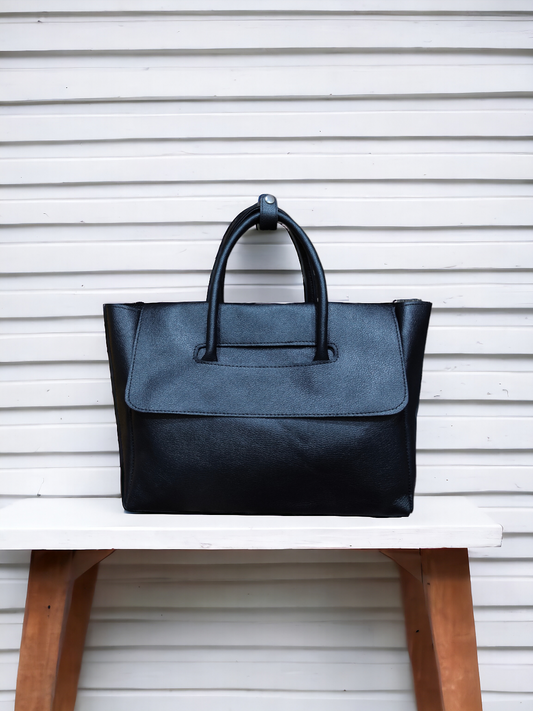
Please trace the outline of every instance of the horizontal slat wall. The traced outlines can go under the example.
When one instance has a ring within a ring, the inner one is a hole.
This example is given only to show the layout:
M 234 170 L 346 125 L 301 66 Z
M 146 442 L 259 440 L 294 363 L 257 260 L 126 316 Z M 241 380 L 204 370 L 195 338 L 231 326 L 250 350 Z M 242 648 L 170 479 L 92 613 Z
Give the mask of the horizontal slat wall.
M 420 407 L 417 494 L 466 495 L 505 526 L 503 549 L 472 551 L 472 573 L 484 702 L 487 711 L 532 711 L 533 582 L 532 271 L 531 225 L 533 221 L 531 138 L 533 127 L 532 9 L 529 0 L 336 0 L 326 3 L 315 0 L 105 0 L 4 0 L 0 9 L 0 221 L 0 490 L 3 504 L 24 496 L 118 496 L 119 488 L 117 446 L 101 315 L 103 302 L 203 300 L 213 257 L 226 224 L 262 192 L 272 192 L 315 241 L 326 270 L 332 301 L 387 301 L 415 296 L 434 302 Z M 81 681 L 78 709 L 221 711 L 415 710 L 395 566 L 378 554 L 352 551 L 319 553 L 118 552 L 102 564 Z M 297 301 L 302 295 L 297 259 L 284 236 L 254 233 L 242 241 L 231 258 L 226 298 L 245 301 Z M 12 709 L 29 554 L 0 555 L 0 711 Z

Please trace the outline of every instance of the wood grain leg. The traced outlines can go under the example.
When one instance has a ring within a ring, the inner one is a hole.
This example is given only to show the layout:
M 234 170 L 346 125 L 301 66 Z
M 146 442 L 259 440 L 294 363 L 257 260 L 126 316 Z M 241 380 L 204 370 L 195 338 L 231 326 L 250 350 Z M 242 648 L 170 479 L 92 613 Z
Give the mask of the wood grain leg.
M 52 711 L 53 698 L 55 693 L 56 679 L 73 586 L 72 567 L 74 551 L 32 551 L 20 653 L 15 704 L 15 711 Z
M 422 580 L 422 570 L 421 555 L 419 550 L 384 550 L 383 553 L 396 562 L 399 570 L 408 650 L 411 662 L 417 707 L 418 711 L 443 711 L 440 681 Z
M 410 656 L 418 711 L 444 711 L 441 692 L 440 682 L 432 636 L 426 605 L 423 586 L 421 582 L 403 568 L 399 566 L 408 650 Z
M 75 580 L 63 645 L 63 654 L 61 655 L 53 704 L 53 711 L 73 711 L 76 700 L 86 635 L 89 622 L 93 598 L 98 574 L 99 564 L 95 564 Z
M 482 711 L 481 693 L 468 557 L 468 549 L 428 549 L 421 551 L 422 571 L 422 580 L 440 680 L 444 711 Z
M 98 562 L 113 551 L 32 551 L 30 570 L 21 644 L 15 704 L 15 711 L 70 711 L 74 708 L 79 670 L 92 597 Z M 59 706 L 53 704 L 57 692 Z

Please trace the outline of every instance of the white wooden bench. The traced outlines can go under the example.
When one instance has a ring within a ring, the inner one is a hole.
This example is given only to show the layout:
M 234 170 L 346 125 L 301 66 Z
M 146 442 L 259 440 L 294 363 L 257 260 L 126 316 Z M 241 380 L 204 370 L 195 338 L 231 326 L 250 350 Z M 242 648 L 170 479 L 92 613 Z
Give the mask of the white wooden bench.
M 99 562 L 117 549 L 259 550 L 272 549 L 377 549 L 396 562 L 400 573 L 408 644 L 419 711 L 482 711 L 467 548 L 501 545 L 502 528 L 465 499 L 457 497 L 417 497 L 414 514 L 405 519 L 378 519 L 354 517 L 290 517 L 142 515 L 124 513 L 119 499 L 25 499 L 0 510 L 0 550 L 32 550 L 18 674 L 15 711 L 72 711 L 75 704 L 79 674 Z

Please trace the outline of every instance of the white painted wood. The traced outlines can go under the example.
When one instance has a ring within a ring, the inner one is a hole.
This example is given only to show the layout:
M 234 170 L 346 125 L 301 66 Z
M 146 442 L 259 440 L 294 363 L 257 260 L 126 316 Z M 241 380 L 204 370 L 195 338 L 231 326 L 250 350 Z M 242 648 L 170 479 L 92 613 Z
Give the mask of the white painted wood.
M 470 464 L 441 466 L 435 465 L 418 465 L 417 491 L 424 494 L 447 493 L 460 493 L 478 491 L 486 491 L 493 492 L 508 491 L 533 492 L 533 479 L 531 475 L 531 465 L 513 466 L 501 461 L 500 456 L 497 464 L 493 454 L 493 464 L 488 466 Z M 445 458 L 442 452 L 441 459 Z
M 146 693 L 138 696 L 121 696 L 120 692 L 108 692 L 108 696 L 113 702 L 113 708 L 117 711 L 140 711 L 148 706 L 166 711 L 172 711 L 178 706 L 186 711 L 206 711 L 212 708 L 215 701 L 223 711 L 241 711 L 252 706 L 259 711 L 270 711 L 273 703 L 282 711 L 323 711 L 326 707 L 341 711 L 353 710 L 355 703 L 370 711 L 388 711 L 391 707 L 403 711 L 416 711 L 410 692 L 382 692 L 378 698 L 369 698 L 368 692 L 352 692 L 340 693 L 326 692 L 320 696 L 317 692 L 312 698 L 309 694 L 295 692 L 288 698 L 274 692 L 254 693 L 232 691 L 221 696 L 207 693 L 199 694 L 166 691 Z M 484 707 L 490 711 L 532 711 L 526 694 L 512 694 L 505 697 L 497 693 L 484 695 Z M 78 697 L 79 708 L 83 711 L 94 711 L 102 707 L 102 693 L 94 691 L 82 691 Z M 11 711 L 14 697 L 7 694 L 0 698 L 0 709 Z
M 16 242 L 37 244 L 44 243 L 101 242 L 103 248 L 107 242 L 173 241 L 177 246 L 181 241 L 208 242 L 219 242 L 228 223 L 201 220 L 204 210 L 193 223 L 114 224 L 89 224 L 81 223 L 69 225 L 26 224 L 6 225 L 0 234 L 0 244 Z M 387 243 L 400 245 L 404 240 L 409 244 L 496 243 L 503 241 L 514 243 L 531 241 L 528 227 L 512 226 L 492 227 L 483 225 L 472 228 L 458 226 L 424 227 L 406 231 L 400 227 L 366 227 L 357 225 L 316 227 L 311 224 L 304 227 L 320 252 L 333 238 L 337 244 L 367 245 Z M 378 273 L 369 278 L 345 268 L 340 274 L 335 272 L 328 274 L 328 282 L 386 288 L 398 283 L 419 285 L 415 274 L 387 274 L 387 281 Z M 516 274 L 498 271 L 482 278 L 473 270 L 462 279 L 451 270 L 436 270 L 433 276 L 435 284 L 467 284 L 484 283 L 489 277 L 494 285 L 505 283 L 511 288 L 517 283 L 528 283 L 529 275 L 525 273 L 519 282 Z M 154 287 L 161 283 L 151 281 L 158 277 L 124 272 L 115 274 L 115 286 L 128 285 L 133 288 Z M 197 273 L 181 273 L 179 282 L 171 275 L 175 265 L 165 279 L 176 288 L 199 283 Z M 268 278 L 259 270 L 253 276 L 255 285 L 272 285 L 283 283 L 283 274 L 268 274 Z M 243 237 L 243 242 L 235 247 L 235 252 L 246 245 L 266 243 L 260 234 L 251 233 Z M 95 282 L 99 277 L 90 273 L 83 273 L 83 281 L 78 274 L 71 282 L 76 285 Z M 285 233 L 270 234 L 269 244 L 289 244 Z M 356 183 L 351 183 L 348 190 L 376 192 L 374 183 L 366 183 L 363 188 Z M 7 274 L 0 284 L 1 289 L 13 288 L 14 279 Z M 309 191 L 318 202 L 325 197 L 323 191 L 312 190 L 316 183 L 310 183 Z M 199 193 L 198 189 L 189 197 L 196 199 L 210 197 Z M 38 283 L 39 275 L 38 271 L 30 282 L 31 288 Z M 446 186 L 433 186 L 433 196 Z M 385 183 L 380 187 L 392 189 L 391 185 Z M 170 191 L 175 187 L 159 186 Z M 132 185 L 131 190 L 136 194 L 136 186 Z M 421 198 L 422 186 L 417 193 Z M 90 186 L 85 186 L 82 190 L 90 190 Z M 298 182 L 294 189 L 302 187 Z M 58 274 L 59 281 L 65 278 Z
M 356 517 L 187 516 L 128 514 L 123 511 L 120 500 L 114 499 L 27 499 L 0 510 L 0 546 L 4 549 L 25 549 L 38 547 L 46 549 L 98 549 L 115 548 L 137 549 L 182 548 L 191 550 L 345 548 L 418 548 L 499 546 L 501 542 L 501 527 L 462 498 L 424 497 L 416 501 L 415 511 L 410 517 L 401 519 L 379 519 Z
M 435 69 L 430 66 L 397 65 L 365 66 L 356 71 L 350 66 L 344 66 L 341 59 L 334 68 L 315 66 L 311 72 L 303 66 L 237 68 L 229 70 L 212 66 L 207 73 L 203 68 L 187 67 L 176 69 L 157 68 L 152 71 L 96 68 L 44 70 L 5 70 L 0 78 L 0 91 L 5 101 L 16 102 L 32 101 L 115 100 L 122 98 L 161 99 L 165 97 L 176 99 L 182 98 L 251 97 L 258 95 L 272 97 L 300 95 L 306 97 L 314 97 L 367 95 L 446 94 L 524 93 L 530 90 L 532 70 L 526 63 L 513 66 L 505 65 L 447 66 L 445 71 L 439 72 L 439 82 L 435 83 Z
M 290 11 L 299 12 L 325 12 L 324 7 L 320 0 L 255 0 L 252 9 L 246 0 L 158 0 L 157 7 L 149 0 L 90 0 L 90 2 L 78 3 L 74 9 L 68 0 L 26 0 L 4 0 L 1 13 L 29 13 L 60 12 L 69 15 L 78 13 L 131 12 L 215 12 L 232 13 L 237 11 L 260 12 Z M 528 0 L 440 0 L 428 6 L 427 0 L 402 0 L 402 8 L 404 12 L 419 12 L 425 14 L 448 12 L 470 13 L 475 12 L 489 13 L 498 12 L 521 12 L 532 13 Z M 394 0 L 359 0 L 356 11 L 363 13 L 382 12 L 395 12 L 399 4 Z M 332 0 L 328 5 L 328 12 L 354 12 L 353 0 Z
M 352 710 L 356 704 L 370 711 L 387 711 L 392 708 L 402 711 L 416 711 L 409 692 L 384 692 L 377 698 L 370 698 L 367 692 L 349 692 L 336 694 L 327 692 L 322 696 L 293 693 L 290 698 L 274 693 L 256 694 L 229 692 L 220 701 L 222 711 L 241 711 L 252 706 L 259 711 L 270 711 L 273 704 L 282 711 L 322 711 L 327 708 L 343 711 Z M 143 709 L 148 705 L 159 708 L 163 711 L 172 711 L 178 705 L 186 711 L 206 711 L 211 708 L 214 702 L 213 697 L 207 694 L 198 695 L 167 692 L 145 694 L 139 698 L 112 696 L 114 707 L 119 711 L 137 711 Z M 494 699 L 490 694 L 484 695 L 484 707 L 489 711 L 531 711 L 527 694 L 509 694 L 504 700 L 497 692 Z M 91 711 L 98 709 L 102 702 L 102 696 L 96 692 L 82 692 L 80 696 L 80 710 Z
M 247 16 L 236 19 L 211 17 L 207 19 L 185 18 L 139 22 L 135 19 L 123 18 L 119 23 L 106 21 L 80 22 L 45 18 L 39 23 L 32 23 L 21 34 L 14 32 L 12 23 L 6 23 L 0 30 L 0 46 L 4 52 L 158 51 L 171 50 L 253 50 L 266 41 L 269 49 L 324 49 L 329 48 L 358 50 L 368 48 L 389 50 L 395 48 L 440 49 L 532 49 L 533 20 L 524 18 L 483 18 L 474 24 L 464 17 L 442 18 L 435 20 L 419 19 L 415 23 L 412 17 L 382 18 L 347 17 L 326 19 L 322 17 L 270 18 L 253 19 Z
M 12 469 L 5 467 L 0 473 L 0 488 L 4 496 L 120 496 L 120 476 L 118 466 L 112 467 L 53 467 L 41 468 L 35 466 L 27 469 L 23 468 Z
M 210 271 L 218 248 L 218 242 L 164 241 L 153 240 L 140 243 L 109 242 L 105 243 L 44 243 L 0 244 L 0 253 L 5 265 L 5 273 L 30 273 L 96 271 L 169 271 L 169 265 L 172 271 Z M 388 243 L 368 244 L 330 243 L 317 246 L 325 270 L 346 270 L 347 266 L 360 270 L 434 270 L 444 263 L 448 270 L 481 269 L 529 269 L 533 264 L 533 245 L 522 241 L 509 243 L 491 242 L 451 244 Z M 229 265 L 232 271 L 250 271 L 256 264 L 261 264 L 263 269 L 300 271 L 294 246 L 287 244 L 252 244 L 248 243 L 235 250 Z M 248 277 L 250 283 L 254 277 Z
M 392 226 L 416 228 L 420 227 L 497 226 L 528 226 L 533 219 L 533 200 L 529 197 L 472 198 L 464 197 L 433 199 L 423 197 L 417 200 L 404 198 L 373 200 L 324 200 L 315 210 L 316 202 L 310 200 L 288 199 L 284 201 L 288 210 L 298 215 L 304 226 L 311 221 L 320 226 L 340 227 L 351 226 L 387 227 Z M 122 223 L 131 221 L 135 223 L 194 221 L 199 219 L 199 200 L 172 198 L 118 199 L 88 199 L 77 203 L 65 198 L 41 200 L 3 200 L 1 218 L 8 224 L 23 224 Z M 239 211 L 254 198 L 250 196 L 243 200 L 220 199 L 202 200 L 201 215 L 204 220 L 219 221 Z
M 244 105 L 240 113 L 221 106 L 218 113 L 209 112 L 209 106 L 202 106 L 203 112 L 185 111 L 181 105 L 176 106 L 175 113 L 161 113 L 163 107 L 154 107 L 152 114 L 139 114 L 139 105 L 129 105 L 128 120 L 124 121 L 120 106 L 107 103 L 99 110 L 103 113 L 84 113 L 88 108 L 78 105 L 78 114 L 64 114 L 66 107 L 56 108 L 57 113 L 52 116 L 37 112 L 43 108 L 34 108 L 34 115 L 25 115 L 18 106 L 19 114 L 0 116 L 0 131 L 4 141 L 88 141 L 120 139 L 176 139 L 211 136 L 219 138 L 293 137 L 334 138 L 341 136 L 352 139 L 354 135 L 365 137 L 388 136 L 463 136 L 472 137 L 500 135 L 522 137 L 530 135 L 533 113 L 532 109 L 488 110 L 394 110 L 361 110 L 357 105 L 342 111 L 304 111 L 287 103 L 284 111 L 272 111 L 267 102 L 261 102 L 262 112 L 255 107 L 236 102 Z
M 514 507 L 505 509 L 495 509 L 494 514 L 497 520 L 501 522 L 506 532 L 513 533 L 526 533 L 531 530 L 533 513 L 531 512 L 531 505 L 527 508 L 518 508 Z
M 444 144 L 441 136 L 404 136 L 397 132 L 387 136 L 391 139 L 384 143 L 380 135 L 372 137 L 361 136 L 353 131 L 349 136 L 319 135 L 314 137 L 300 136 L 298 141 L 291 142 L 291 151 L 287 152 L 287 136 L 272 136 L 268 131 L 269 116 L 283 107 L 304 122 L 308 106 L 311 113 L 320 107 L 320 100 L 307 100 L 295 103 L 288 100 L 273 100 L 259 99 L 255 101 L 221 101 L 222 109 L 228 112 L 233 105 L 230 116 L 238 118 L 242 112 L 249 122 L 256 123 L 255 116 L 260 119 L 257 125 L 264 130 L 259 136 L 240 136 L 232 144 L 229 153 L 227 138 L 205 130 L 200 136 L 165 140 L 150 135 L 146 137 L 137 136 L 125 137 L 139 139 L 134 145 L 130 140 L 118 141 L 110 145 L 103 140 L 87 140 L 55 142 L 36 140 L 18 145 L 8 142 L 3 147 L 3 156 L 12 160 L 62 158 L 108 159 L 115 158 L 141 159 L 145 157 L 160 158 L 230 155 L 241 160 L 250 154 L 260 156 L 273 154 L 283 157 L 314 155 L 341 158 L 347 155 L 404 155 L 451 154 L 458 158 L 470 156 L 477 160 L 478 154 L 505 154 L 508 161 L 515 155 L 532 153 L 527 135 L 510 140 L 505 136 L 447 137 Z M 122 104 L 103 102 L 102 106 L 112 106 L 115 113 L 124 123 L 129 119 L 127 108 L 139 112 L 139 105 L 130 101 Z M 333 114 L 340 112 L 356 117 L 359 102 L 344 100 L 334 107 Z M 307 198 L 316 195 L 316 184 L 305 185 L 295 184 L 290 186 L 294 194 Z M 212 197 L 213 186 L 184 186 L 182 195 L 203 195 Z M 144 129 L 150 128 L 150 118 L 160 110 L 157 104 L 167 102 L 146 101 L 140 104 L 152 108 L 143 115 Z M 183 101 L 186 106 L 193 105 L 197 112 L 201 106 L 205 117 L 218 118 L 208 108 L 212 101 Z M 378 109 L 386 115 L 393 111 L 394 106 L 382 107 L 391 101 L 373 99 L 364 104 L 365 112 L 368 106 Z M 330 185 L 339 196 L 350 197 L 359 186 Z M 252 196 L 252 188 L 249 178 L 232 192 L 242 200 L 244 190 Z M 170 107 L 161 115 L 181 111 L 185 119 L 191 110 L 181 109 L 181 102 L 170 102 Z M 17 110 L 24 116 L 31 116 L 36 110 L 35 105 L 15 104 Z M 75 109 L 79 112 L 80 104 L 61 104 L 62 117 L 71 116 Z M 483 186 L 469 185 L 469 190 L 477 190 L 484 195 L 493 187 L 489 184 Z M 427 102 L 421 104 L 403 98 L 410 108 L 422 111 Z M 421 195 L 433 188 L 430 182 L 416 186 Z M 457 191 L 458 186 L 440 185 L 434 194 L 442 195 L 450 187 Z M 445 108 L 440 99 L 427 99 L 444 112 Z M 220 185 L 223 196 L 231 193 L 232 185 Z M 458 106 L 472 110 L 472 104 L 463 99 Z M 520 185 L 521 194 L 532 193 L 529 185 Z M 13 117 L 10 105 L 3 110 L 3 116 Z M 86 121 L 91 121 L 95 114 L 86 109 Z M 531 102 L 517 104 L 517 108 L 531 108 Z M 122 185 L 110 183 L 108 190 L 118 190 Z M 388 186 L 391 196 L 399 193 Z M 327 113 L 324 120 L 324 130 L 329 120 Z M 38 105 L 40 110 L 53 105 Z M 52 194 L 49 189 L 45 189 L 42 194 Z M 373 187 L 368 185 L 363 194 Z M 280 182 L 284 176 L 276 176 Z M 23 194 L 19 189 L 15 194 Z
M 207 181 L 256 179 L 260 171 L 264 180 L 276 180 L 281 173 L 286 180 L 374 180 L 467 179 L 527 180 L 533 177 L 531 154 L 459 156 L 455 155 L 346 155 L 334 162 L 331 156 L 301 155 L 261 155 L 258 169 L 258 155 L 236 156 L 229 162 L 227 155 L 211 156 L 149 156 L 141 158 L 114 158 L 79 160 L 57 158 L 53 161 L 36 159 L 4 160 L 0 167 L 0 184 L 34 184 L 124 182 L 179 181 Z
M 207 114 L 232 113 L 272 111 L 276 112 L 287 110 L 303 114 L 318 112 L 327 114 L 331 111 L 334 115 L 338 112 L 368 110 L 381 111 L 430 110 L 452 111 L 459 110 L 476 111 L 482 114 L 486 111 L 501 110 L 531 109 L 533 102 L 530 96 L 515 97 L 497 95 L 486 98 L 481 106 L 477 97 L 429 97 L 421 95 L 406 98 L 399 106 L 396 97 L 379 98 L 367 97 L 353 97 L 349 99 L 332 96 L 326 105 L 321 101 L 294 96 L 288 99 L 279 98 L 269 99 L 258 97 L 255 101 L 237 99 L 213 101 L 195 101 L 191 100 L 173 101 L 169 96 L 166 101 L 118 101 L 101 104 L 85 103 L 81 104 L 71 103 L 58 105 L 42 104 L 24 104 L 6 105 L 2 111 L 2 115 L 78 115 L 80 111 L 84 115 L 101 115 L 102 113 L 144 115 L 156 115 L 198 113 Z M 490 134 L 495 141 L 504 134 Z M 358 135 L 351 133 L 351 139 Z M 320 57 L 325 60 L 325 55 Z

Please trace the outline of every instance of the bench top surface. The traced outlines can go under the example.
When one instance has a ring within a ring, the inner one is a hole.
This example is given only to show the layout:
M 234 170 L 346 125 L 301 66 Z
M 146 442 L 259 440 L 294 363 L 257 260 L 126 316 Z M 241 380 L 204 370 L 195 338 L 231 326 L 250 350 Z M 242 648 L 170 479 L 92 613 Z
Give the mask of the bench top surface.
M 414 514 L 406 518 L 383 518 L 316 516 L 162 515 L 125 513 L 119 498 L 34 498 L 21 500 L 0 509 L 0 549 L 9 550 L 44 549 L 59 550 L 118 549 L 345 549 L 416 548 L 459 548 L 500 546 L 503 528 L 491 520 L 486 513 L 463 497 L 416 497 Z

